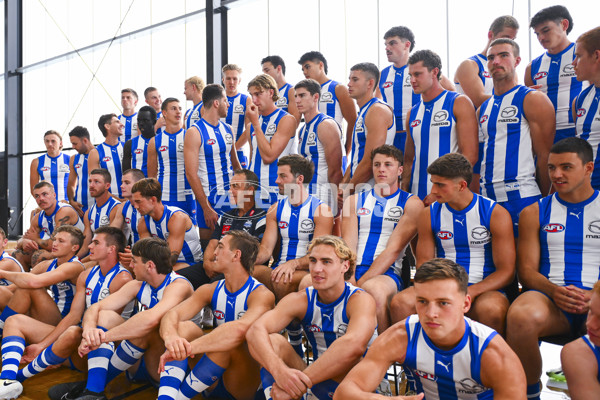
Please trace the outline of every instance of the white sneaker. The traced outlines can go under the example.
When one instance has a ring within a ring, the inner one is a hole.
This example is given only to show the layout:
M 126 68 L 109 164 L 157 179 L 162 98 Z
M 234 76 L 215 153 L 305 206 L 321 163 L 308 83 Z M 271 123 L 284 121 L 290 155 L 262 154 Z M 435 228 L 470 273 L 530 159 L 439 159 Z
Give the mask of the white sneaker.
M 21 383 L 16 380 L 2 379 L 0 382 L 0 399 L 5 400 L 11 399 L 15 399 L 19 397 L 23 391 L 23 387 Z

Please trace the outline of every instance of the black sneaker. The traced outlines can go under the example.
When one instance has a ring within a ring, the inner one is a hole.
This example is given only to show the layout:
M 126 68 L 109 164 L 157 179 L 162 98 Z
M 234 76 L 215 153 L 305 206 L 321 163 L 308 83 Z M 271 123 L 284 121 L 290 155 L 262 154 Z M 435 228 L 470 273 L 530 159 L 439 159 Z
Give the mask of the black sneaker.
M 87 389 L 86 389 L 81 392 L 80 396 L 75 399 L 78 400 L 108 400 L 104 393 L 105 392 L 93 392 Z
M 87 382 L 86 380 L 81 381 L 64 383 L 52 386 L 48 391 L 48 397 L 52 400 L 73 400 L 80 396 L 86 386 Z

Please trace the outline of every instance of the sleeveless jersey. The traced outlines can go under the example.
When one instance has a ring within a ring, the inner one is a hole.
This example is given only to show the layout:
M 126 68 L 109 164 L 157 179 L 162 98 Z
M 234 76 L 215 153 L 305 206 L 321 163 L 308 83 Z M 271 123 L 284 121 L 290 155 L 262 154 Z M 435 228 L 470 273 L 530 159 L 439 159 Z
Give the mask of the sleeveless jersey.
M 184 143 L 185 131 L 183 128 L 177 132 L 172 134 L 165 131 L 158 133 L 155 137 L 155 145 L 158 158 L 158 180 L 162 188 L 162 201 L 165 202 L 175 201 L 179 202 L 186 201 L 194 197 L 191 188 L 185 175 L 184 158 Z
M 277 218 L 280 236 L 281 236 L 279 258 L 278 262 L 273 265 L 273 269 L 287 261 L 305 256 L 307 253 L 308 245 L 313 237 L 315 225 L 314 220 L 314 214 L 316 209 L 322 202 L 315 197 L 309 195 L 307 199 L 299 206 L 295 206 L 291 205 L 287 197 L 278 201 L 277 210 Z
M 123 156 L 123 143 L 121 142 L 113 146 L 103 143 L 97 146 L 96 148 L 99 154 L 99 166 L 108 170 L 111 175 L 111 183 L 110 192 L 121 197 L 121 189 L 120 189 L 122 178 L 122 169 L 121 164 Z
M 305 289 L 308 302 L 306 313 L 301 321 L 303 328 L 308 340 L 311 344 L 313 350 L 314 360 L 318 359 L 332 344 L 337 339 L 343 336 L 346 332 L 349 319 L 346 311 L 348 302 L 351 296 L 358 291 L 362 291 L 362 289 L 356 287 L 345 281 L 345 289 L 341 296 L 333 302 L 328 304 L 321 303 L 318 298 L 318 292 L 312 286 Z M 375 329 L 367 346 L 369 346 L 377 336 L 377 332 Z
M 327 204 L 333 209 L 333 203 L 334 193 L 328 179 L 328 171 L 327 156 L 318 134 L 318 128 L 322 121 L 327 120 L 332 118 L 322 113 L 318 113 L 312 120 L 305 123 L 299 133 L 299 143 L 298 154 L 312 161 L 314 165 L 314 173 L 311 181 L 308 187 L 309 193 Z M 341 141 L 341 129 L 337 132 Z
M 575 57 L 575 43 L 571 43 L 567 48 L 557 54 L 550 54 L 546 52 L 531 62 L 531 79 L 535 85 L 542 85 L 540 90 L 547 94 L 555 108 L 556 112 L 556 130 L 559 131 L 565 129 L 574 129 L 574 123 L 571 111 L 573 101 L 582 89 L 582 82 L 577 81 L 574 67 L 572 63 Z
M 446 203 L 441 204 L 436 202 L 430 205 L 431 227 L 436 247 L 436 257 L 449 259 L 454 261 L 465 268 L 469 276 L 469 284 L 479 283 L 495 270 L 492 254 L 491 219 L 492 212 L 497 203 L 475 193 L 471 202 L 465 209 L 458 211 L 453 209 Z
M 54 284 L 48 287 L 52 297 L 57 306 L 62 317 L 64 317 L 69 313 L 74 296 L 75 295 L 76 285 L 69 280 L 65 280 L 65 281 Z M 58 268 L 57 259 L 54 259 L 45 272 L 50 272 Z M 77 262 L 81 264 L 77 256 L 75 256 L 67 262 Z
M 120 204 L 116 199 L 111 196 L 102 206 L 98 207 L 96 203 L 88 210 L 88 219 L 92 233 L 96 231 L 99 227 L 106 226 L 110 225 L 110 214 L 113 208 Z
M 136 296 L 139 305 L 142 311 L 149 309 L 155 306 L 162 299 L 165 289 L 173 282 L 179 279 L 182 279 L 189 283 L 189 281 L 184 277 L 180 275 L 175 272 L 171 272 L 171 273 L 167 275 L 161 284 L 156 288 L 152 287 L 148 282 L 144 281 L 141 286 Z
M 41 180 L 50 182 L 54 187 L 57 201 L 68 200 L 67 193 L 67 189 L 70 169 L 69 164 L 70 157 L 68 155 L 61 152 L 57 157 L 50 157 L 47 153 L 38 157 L 38 164 L 37 171 Z
M 25 272 L 24 269 L 19 261 L 4 251 L 0 256 L 0 261 L 5 260 L 11 260 L 15 262 L 20 268 L 22 270 L 19 272 Z M 3 278 L 1 279 L 0 280 L 0 286 L 8 286 L 12 284 L 12 282 L 4 278 Z
M 420 95 L 414 93 L 410 81 L 407 65 L 397 68 L 393 64 L 381 70 L 381 78 L 379 84 L 379 88 L 383 101 L 392 107 L 395 117 L 396 131 L 405 131 L 406 121 L 406 115 L 409 110 L 420 101 Z M 406 133 L 396 135 L 393 145 L 404 152 L 405 146 Z
M 129 243 L 133 244 L 139 240 L 139 235 L 137 227 L 141 216 L 137 211 L 131 204 L 130 200 L 127 200 L 124 204 L 121 212 L 126 225 L 124 231 L 126 237 Z
M 557 193 L 539 200 L 540 244 L 541 249 L 540 258 L 540 273 L 549 279 L 553 283 L 560 286 L 572 285 L 589 291 L 600 278 L 600 200 L 598 198 L 599 192 L 595 191 L 589 199 L 579 203 L 568 203 L 559 198 Z
M 88 168 L 88 158 L 89 154 L 78 154 L 80 153 L 74 155 L 73 167 L 77 175 L 77 182 L 74 200 L 83 205 L 83 209 L 84 213 L 94 202 L 94 198 L 90 195 L 88 188 L 89 169 Z
M 202 250 L 200 244 L 199 234 L 196 226 L 193 224 L 185 233 L 183 246 L 178 259 L 177 262 L 187 263 L 191 265 L 197 263 L 202 257 Z M 168 223 L 172 215 L 178 212 L 182 212 L 189 217 L 190 216 L 181 209 L 177 207 L 164 205 L 164 211 L 160 220 L 156 221 L 149 215 L 144 216 L 145 223 L 149 233 L 154 237 L 158 237 L 164 240 L 167 240 L 169 236 Z
M 523 112 L 523 102 L 526 95 L 532 90 L 522 85 L 518 85 L 500 96 L 494 95 L 485 101 L 480 108 L 479 124 L 480 128 L 480 140 L 483 144 L 483 157 L 481 167 L 481 183 L 482 195 L 499 202 L 534 196 L 541 194 L 535 179 L 535 162 L 532 150 L 532 141 L 528 122 Z
M 484 87 L 484 93 L 487 95 L 492 95 L 493 91 L 493 80 L 488 70 L 487 65 L 487 59 L 485 55 L 481 54 L 477 54 L 468 58 L 468 60 L 475 62 L 478 68 L 478 76 L 482 83 Z M 465 94 L 459 82 L 454 82 L 456 87 L 456 91 L 461 94 Z
M 248 96 L 245 94 L 239 93 L 232 97 L 227 96 L 229 107 L 227 111 L 227 116 L 220 120 L 231 126 L 235 141 L 237 142 L 244 131 L 245 125 L 245 115 Z M 243 168 L 248 168 L 248 158 L 250 154 L 250 144 L 246 142 L 238 152 L 237 150 L 238 158 Z
M 184 117 L 185 127 L 186 130 L 193 126 L 195 123 L 201 119 L 201 109 L 203 105 L 204 104 L 201 100 L 198 104 L 194 104 L 193 107 L 187 110 Z
M 49 240 L 57 227 L 55 219 L 57 213 L 61 208 L 65 207 L 74 208 L 70 204 L 59 202 L 57 202 L 54 212 L 50 215 L 46 215 L 45 211 L 40 211 L 38 214 L 38 226 L 40 229 L 40 238 L 43 240 Z M 84 232 L 84 225 L 82 219 L 78 216 L 77 222 L 74 226 Z
M 284 86 L 278 89 L 279 93 L 279 97 L 277 101 L 276 102 L 276 106 L 286 112 L 288 112 L 289 105 L 290 101 L 289 96 L 289 90 L 293 86 L 288 83 L 287 82 Z M 291 99 L 292 102 L 295 99 Z
M 147 152 L 148 145 L 151 139 L 146 139 L 142 134 L 132 139 L 131 144 L 131 168 L 136 168 L 141 170 L 146 177 L 148 174 L 148 150 Z
M 371 155 L 365 155 L 364 152 L 368 135 L 368 129 L 365 123 L 368 112 L 372 105 L 376 103 L 385 105 L 389 108 L 389 105 L 374 97 L 365 104 L 359 110 L 353 130 L 353 135 L 352 139 L 351 152 L 349 159 L 350 176 L 353 176 L 359 163 L 365 156 L 369 157 Z M 386 137 L 385 144 L 393 144 L 396 131 L 395 120 L 393 120 L 392 124 L 388 127 Z M 370 183 L 374 182 L 371 178 Z
M 233 135 L 230 127 L 224 123 L 219 121 L 217 126 L 213 126 L 204 119 L 200 119 L 194 126 L 198 129 L 201 138 L 201 142 L 199 150 L 199 168 L 197 173 L 209 202 L 214 205 L 218 202 L 221 196 L 227 197 L 231 179 L 233 172 L 231 161 L 231 150 L 234 145 L 233 140 Z
M 137 112 L 129 116 L 122 114 L 118 117 L 120 122 L 124 125 L 124 134 L 119 137 L 119 141 L 123 143 L 140 135 L 137 124 Z
M 256 138 L 256 133 L 251 125 L 250 129 L 252 153 L 249 169 L 253 171 L 258 176 L 259 184 L 261 189 L 260 194 L 260 198 L 270 201 L 271 204 L 275 202 L 279 189 L 275 182 L 277 178 L 277 159 L 269 164 L 265 164 L 261 157 Z M 280 109 L 277 109 L 267 116 L 259 115 L 259 123 L 266 138 L 270 143 L 278 128 L 279 123 L 283 117 L 290 114 Z M 288 144 L 278 158 L 295 153 L 296 149 L 291 150 L 295 142 L 295 136 L 290 139 Z
M 596 359 L 598 365 L 598 369 L 597 380 L 600 381 L 600 348 L 592 343 L 589 337 L 589 335 L 584 335 L 582 338 L 585 343 L 591 348 Z
M 244 315 L 248 308 L 247 304 L 248 298 L 253 291 L 263 285 L 251 276 L 249 276 L 246 282 L 240 289 L 233 293 L 229 292 L 225 285 L 225 279 L 220 280 L 217 284 L 212 296 L 211 305 L 218 327 L 227 322 L 239 320 Z
M 587 141 L 592 147 L 594 154 L 594 170 L 591 177 L 592 185 L 595 189 L 600 189 L 600 160 L 599 156 L 600 140 L 600 90 L 592 84 L 585 89 L 581 93 L 577 98 L 575 103 L 576 111 L 576 128 L 577 136 Z
M 370 266 L 377 257 L 387 246 L 388 240 L 400 219 L 403 216 L 406 203 L 413 195 L 399 189 L 394 193 L 386 197 L 379 197 L 373 189 L 369 191 L 357 193 L 356 213 L 358 225 L 357 266 Z M 404 249 L 399 255 L 393 267 L 396 273 L 399 275 L 402 267 L 402 261 L 404 254 Z
M 340 127 L 342 126 L 343 118 L 340 105 L 335 92 L 335 88 L 339 83 L 333 80 L 329 80 L 321 85 L 321 95 L 319 99 L 319 112 L 320 112 L 333 118 L 337 122 Z
M 434 345 L 425 332 L 419 321 L 418 314 L 407 317 L 405 324 L 408 337 L 408 341 L 405 359 L 403 363 L 411 389 L 419 393 L 424 392 L 426 399 L 462 399 L 466 400 L 477 399 L 493 399 L 493 390 L 482 385 L 481 378 L 481 359 L 490 342 L 497 334 L 494 330 L 482 324 L 465 317 L 465 332 L 460 342 L 451 350 L 441 350 Z
M 120 263 L 118 263 L 110 269 L 106 275 L 103 275 L 99 265 L 94 266 L 86 279 L 86 309 L 92 305 L 107 297 L 110 293 L 109 289 L 113 279 L 120 273 L 124 271 L 130 273 L 126 268 L 122 267 Z
M 431 190 L 432 184 L 427 173 L 427 167 L 436 159 L 446 154 L 459 151 L 455 120 L 453 112 L 454 103 L 459 94 L 455 92 L 451 92 L 444 90 L 440 95 L 428 102 L 421 101 L 411 109 L 409 133 L 414 143 L 414 159 L 412 167 L 409 190 L 423 200 Z

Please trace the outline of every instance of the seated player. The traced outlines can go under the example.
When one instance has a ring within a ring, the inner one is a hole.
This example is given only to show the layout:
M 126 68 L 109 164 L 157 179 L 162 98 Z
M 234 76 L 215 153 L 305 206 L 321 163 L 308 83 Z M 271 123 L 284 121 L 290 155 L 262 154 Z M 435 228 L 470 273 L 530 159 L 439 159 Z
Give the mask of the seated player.
M 123 252 L 126 242 L 122 230 L 112 227 L 101 227 L 96 232 L 90 246 L 90 257 L 97 265 L 79 274 L 74 297 L 68 314 L 56 325 L 45 323 L 21 314 L 10 317 L 5 324 L 2 342 L 3 363 L 0 379 L 3 383 L 0 387 L 0 399 L 17 398 L 23 391 L 23 381 L 43 371 L 50 366 L 61 364 L 74 353 L 81 340 L 82 329 L 79 325 L 85 309 L 118 290 L 127 282 L 132 280 L 131 273 L 121 266 L 118 261 L 119 252 Z M 79 357 L 71 357 L 71 362 L 79 368 L 84 369 L 85 365 Z M 30 362 L 27 366 L 18 370 L 20 361 Z M 130 306 L 129 313 L 133 310 Z
M 314 238 L 308 249 L 310 274 L 314 285 L 300 292 L 290 294 L 281 300 L 274 309 L 266 313 L 252 325 L 246 336 L 251 354 L 262 366 L 261 377 L 265 398 L 300 398 L 310 389 L 314 397 L 320 400 L 330 399 L 342 378 L 363 355 L 369 344 L 376 336 L 375 302 L 370 295 L 346 282 L 353 274 L 356 256 L 340 237 L 329 235 Z M 314 361 L 308 366 L 279 332 L 295 319 L 300 320 L 313 349 Z
M 0 226 L 0 270 L 3 270 L 15 272 L 25 272 L 20 262 L 15 258 L 11 256 L 5 251 L 8 241 L 5 231 Z M 13 283 L 6 279 L 0 279 L 0 305 L 6 305 L 13 293 L 10 286 Z
M 383 145 L 374 149 L 370 154 L 375 185 L 373 189 L 354 194 L 345 201 L 342 219 L 342 236 L 350 248 L 357 251 L 357 265 L 355 275 L 357 285 L 372 295 L 376 302 L 378 325 L 378 333 L 384 332 L 390 324 L 389 305 L 392 298 L 403 286 L 400 278 L 405 248 L 416 234 L 418 217 L 423 208 L 422 202 L 416 197 L 400 189 L 399 180 L 403 169 L 402 164 L 403 156 L 401 151 L 391 145 Z
M 434 259 L 424 263 L 417 271 L 414 278 L 417 301 L 417 315 L 413 315 L 403 321 L 392 326 L 376 339 L 364 358 L 345 378 L 335 393 L 334 400 L 364 400 L 377 386 L 391 364 L 397 362 L 403 365 L 412 391 L 425 394 L 407 398 L 420 399 L 438 399 L 455 398 L 466 399 L 525 400 L 525 376 L 518 358 L 497 332 L 464 316 L 471 304 L 471 299 L 467 292 L 468 278 L 466 271 L 452 260 Z
M 421 212 L 418 225 L 418 241 L 416 255 L 417 267 L 436 256 L 454 261 L 465 267 L 469 277 L 468 293 L 471 298 L 472 304 L 467 316 L 492 328 L 501 334 L 505 331 L 506 315 L 509 305 L 508 298 L 500 291 L 513 280 L 515 272 L 515 247 L 513 238 L 512 221 L 508 212 L 494 201 L 474 193 L 469 189 L 472 176 L 472 167 L 466 157 L 457 153 L 449 153 L 437 159 L 428 167 L 427 172 L 431 177 L 432 186 L 431 195 L 435 202 Z M 397 295 L 392 299 L 391 310 L 392 322 L 398 322 L 415 313 L 416 300 L 414 290 L 411 286 Z
M 259 247 L 258 241 L 248 233 L 240 230 L 229 230 L 219 241 L 213 260 L 215 271 L 224 274 L 224 279 L 201 287 L 189 298 L 167 313 L 162 319 L 160 332 L 165 344 L 166 350 L 161 359 L 161 385 L 159 391 L 159 399 L 190 399 L 198 393 L 207 390 L 206 397 L 213 397 L 243 399 L 253 399 L 260 384 L 259 366 L 249 353 L 245 338 L 248 328 L 262 315 L 273 308 L 275 299 L 273 293 L 250 276 Z M 213 331 L 205 333 L 191 319 L 207 305 L 211 306 L 216 317 L 217 326 Z M 203 354 L 200 360 L 183 382 L 188 367 L 188 357 Z

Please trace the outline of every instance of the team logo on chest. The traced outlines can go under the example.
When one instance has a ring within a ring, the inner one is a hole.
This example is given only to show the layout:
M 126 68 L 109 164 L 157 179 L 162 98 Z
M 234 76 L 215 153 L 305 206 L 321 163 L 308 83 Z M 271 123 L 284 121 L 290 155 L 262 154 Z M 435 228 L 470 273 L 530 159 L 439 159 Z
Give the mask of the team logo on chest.
M 207 142 L 207 144 L 212 146 L 213 145 L 217 142 L 216 141 L 215 139 L 209 139 Z
M 50 171 L 51 168 L 49 167 L 43 167 L 42 166 L 41 171 L 45 172 Z
M 310 132 L 308 135 L 306 145 L 308 146 L 312 146 L 316 145 L 316 136 L 314 132 Z
M 489 72 L 484 70 L 483 72 L 482 70 L 482 76 L 485 78 L 491 78 L 491 76 Z
M 372 212 L 369 209 L 365 208 L 361 208 L 357 210 L 357 215 L 361 216 L 365 216 L 370 214 Z
M 64 173 L 65 172 L 69 172 L 69 166 L 65 164 L 64 164 L 59 167 L 59 171 Z
M 400 218 L 403 214 L 403 209 L 398 206 L 394 206 L 396 207 L 392 207 L 387 211 L 387 215 L 384 219 L 385 221 L 398 222 Z
M 472 394 L 478 394 L 486 391 L 489 390 L 489 389 L 470 378 L 464 378 L 459 382 L 462 387 L 462 389 L 459 388 L 458 391 L 459 393 Z
M 325 92 L 324 94 L 323 92 L 320 98 L 320 103 L 325 103 L 332 104 L 333 102 L 333 96 L 331 92 Z
M 437 381 L 437 377 L 433 374 L 426 372 L 418 370 L 414 370 L 414 371 L 420 378 L 432 381 Z
M 586 238 L 596 239 L 600 239 L 600 220 L 596 220 L 591 222 L 590 222 L 588 226 L 588 231 L 592 233 L 593 234 L 586 234 Z
M 183 152 L 184 150 L 184 143 L 182 142 L 178 144 L 177 149 L 178 152 Z
M 451 125 L 450 121 L 448 120 L 449 116 L 449 114 L 446 110 L 442 110 L 437 112 L 436 112 L 433 117 L 433 123 L 430 125 L 433 127 L 446 127 Z
M 393 86 L 393 82 L 389 81 L 384 83 L 383 84 L 383 88 L 385 89 L 389 88 Z
M 499 123 L 515 123 L 519 122 L 519 118 L 517 116 L 518 112 L 518 108 L 516 106 L 510 105 L 511 106 L 504 107 L 500 112 L 500 117 L 498 120 Z
M 483 244 L 487 243 L 491 241 L 491 235 L 489 231 L 483 226 L 477 226 L 471 230 L 471 237 L 475 240 L 470 241 L 470 244 Z
M 276 106 L 282 108 L 282 107 L 286 107 L 288 104 L 287 100 L 286 98 L 282 96 L 276 102 Z
M 134 154 L 139 155 L 139 154 L 143 154 L 144 150 L 142 149 L 136 149 L 134 152 Z
M 82 168 L 82 164 L 77 164 L 73 167 L 76 169 L 78 169 Z
M 277 128 L 275 124 L 269 124 L 265 132 L 265 136 L 270 137 L 272 137 L 276 132 Z
M 300 232 L 303 233 L 309 233 L 309 234 L 314 232 L 314 222 L 310 219 L 304 219 L 300 224 L 300 228 L 301 228 Z
M 238 104 L 233 107 L 233 113 L 238 114 L 244 114 L 244 106 Z
M 159 151 L 161 152 L 168 151 L 168 146 L 160 146 Z
M 543 71 L 535 74 L 533 78 L 535 80 L 539 80 L 547 77 L 549 72 Z
M 562 232 L 565 230 L 565 226 L 561 224 L 557 223 L 548 223 L 550 224 L 546 224 L 543 228 L 544 231 L 548 233 L 557 233 Z
M 356 133 L 362 133 L 364 132 L 363 119 L 361 115 L 356 121 L 355 130 Z
M 214 313 L 213 313 L 216 319 L 221 320 L 225 319 L 225 313 L 219 310 L 215 310 Z
M 566 77 L 565 78 L 573 77 L 575 76 L 575 72 L 573 64 L 568 64 L 564 66 L 562 70 L 562 74 L 560 76 L 560 78 Z

